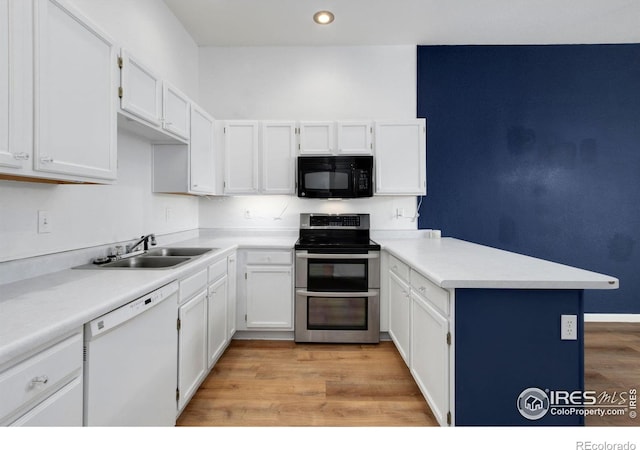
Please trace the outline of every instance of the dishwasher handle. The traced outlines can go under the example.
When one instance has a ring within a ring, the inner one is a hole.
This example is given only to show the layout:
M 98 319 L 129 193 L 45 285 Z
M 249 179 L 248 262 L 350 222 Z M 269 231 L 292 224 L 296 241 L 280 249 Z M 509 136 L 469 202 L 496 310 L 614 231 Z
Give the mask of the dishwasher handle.
M 111 330 L 143 313 L 151 308 L 173 296 L 177 299 L 178 283 L 174 281 L 162 287 L 132 301 L 108 313 L 93 320 L 85 325 L 85 341 L 89 341 Z

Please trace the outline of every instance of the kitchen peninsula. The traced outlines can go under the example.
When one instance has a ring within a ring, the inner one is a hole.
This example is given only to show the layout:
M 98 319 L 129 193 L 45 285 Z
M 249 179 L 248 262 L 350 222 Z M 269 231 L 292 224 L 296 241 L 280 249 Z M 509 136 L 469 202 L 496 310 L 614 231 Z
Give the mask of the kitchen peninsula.
M 375 238 L 382 246 L 381 283 L 381 330 L 389 332 L 441 425 L 582 425 L 581 416 L 545 416 L 538 420 L 527 419 L 516 409 L 518 397 L 527 388 L 574 391 L 583 389 L 583 364 L 582 293 L 584 289 L 616 289 L 619 283 L 615 278 L 450 238 L 428 239 L 418 230 L 408 239 Z M 0 286 L 0 377 L 57 338 L 62 338 L 102 314 L 124 304 L 137 296 L 205 267 L 212 262 L 241 248 L 292 249 L 295 236 L 274 238 L 216 237 L 215 233 L 201 230 L 199 237 L 170 244 L 182 247 L 215 247 L 220 250 L 210 256 L 176 269 L 128 271 L 65 270 Z M 561 316 L 575 316 L 575 340 L 561 340 Z M 243 301 L 239 294 L 237 304 L 239 312 Z M 237 285 L 245 281 L 243 276 L 237 276 Z M 237 314 L 237 324 L 244 318 Z
M 537 416 L 528 411 L 525 398 L 519 403 L 521 394 L 534 393 L 532 401 L 553 391 L 580 391 L 584 389 L 583 290 L 588 289 L 616 289 L 619 285 L 617 278 L 451 238 L 423 239 L 378 239 L 388 255 L 381 269 L 387 272 L 387 289 L 389 293 L 389 332 L 441 425 L 582 425 L 583 417 L 577 414 L 565 415 L 542 414 L 550 405 L 545 403 Z

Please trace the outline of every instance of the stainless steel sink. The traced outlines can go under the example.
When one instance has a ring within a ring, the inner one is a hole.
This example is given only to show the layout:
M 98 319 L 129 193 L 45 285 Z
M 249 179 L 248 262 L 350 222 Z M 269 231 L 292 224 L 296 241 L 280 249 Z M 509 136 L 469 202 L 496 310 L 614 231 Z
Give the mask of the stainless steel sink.
M 167 247 L 163 248 L 157 248 L 147 251 L 146 255 L 151 256 L 160 256 L 164 257 L 169 256 L 199 256 L 210 251 L 218 249 L 212 248 L 201 248 L 179 247 Z
M 149 256 L 137 256 L 123 259 L 100 265 L 99 268 L 133 268 L 146 269 L 167 268 L 174 267 L 180 264 L 185 263 L 191 260 L 191 257 L 181 257 Z
M 125 255 L 120 259 L 110 262 L 98 264 L 87 264 L 80 266 L 74 267 L 74 269 L 162 269 L 173 268 L 193 260 L 210 251 L 219 250 L 215 248 L 184 247 L 166 247 L 152 249 L 142 254 L 128 257 Z

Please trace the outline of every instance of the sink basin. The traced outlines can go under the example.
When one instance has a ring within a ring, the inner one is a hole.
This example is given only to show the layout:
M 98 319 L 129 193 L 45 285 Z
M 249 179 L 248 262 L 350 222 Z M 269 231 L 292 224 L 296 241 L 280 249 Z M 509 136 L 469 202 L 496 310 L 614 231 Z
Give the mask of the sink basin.
M 190 257 L 174 257 L 152 256 L 138 256 L 119 260 L 101 265 L 100 268 L 136 268 L 143 269 L 166 268 L 174 267 L 190 260 Z
M 146 255 L 151 256 L 158 256 L 162 257 L 171 256 L 186 256 L 190 257 L 194 256 L 198 256 L 213 250 L 218 250 L 213 248 L 201 248 L 179 247 L 167 247 L 165 248 L 157 248 L 147 251 Z

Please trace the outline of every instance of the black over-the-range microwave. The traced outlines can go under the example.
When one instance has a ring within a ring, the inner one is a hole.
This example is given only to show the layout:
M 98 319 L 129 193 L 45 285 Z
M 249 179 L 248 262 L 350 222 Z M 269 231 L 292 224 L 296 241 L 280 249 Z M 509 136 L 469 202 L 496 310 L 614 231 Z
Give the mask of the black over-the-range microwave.
M 299 156 L 297 162 L 297 169 L 298 197 L 307 198 L 356 198 L 373 196 L 373 156 Z

